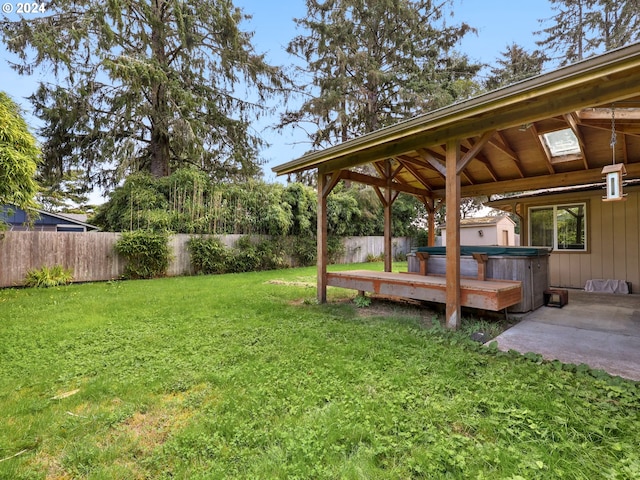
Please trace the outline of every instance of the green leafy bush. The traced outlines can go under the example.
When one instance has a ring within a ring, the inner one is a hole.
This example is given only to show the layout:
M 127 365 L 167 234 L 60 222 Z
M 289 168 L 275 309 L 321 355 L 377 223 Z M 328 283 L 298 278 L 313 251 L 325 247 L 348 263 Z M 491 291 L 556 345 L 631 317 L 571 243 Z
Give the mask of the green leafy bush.
M 129 232 L 124 232 L 114 247 L 118 253 L 128 260 L 124 276 L 131 279 L 150 278 L 164 276 L 168 268 L 170 260 L 170 255 L 168 243 L 168 234 L 153 232 L 142 230 L 137 230 Z
M 192 266 L 195 272 L 199 274 L 217 274 L 226 272 L 230 256 L 229 251 L 218 237 L 206 237 L 202 236 L 191 238 L 188 243 L 188 247 Z
M 316 263 L 317 257 L 317 237 L 314 235 L 305 236 L 301 235 L 294 238 L 293 243 L 289 251 L 294 260 L 298 266 L 310 266 Z M 330 235 L 327 240 L 327 251 L 329 263 L 336 263 L 345 252 L 344 242 L 342 237 L 334 236 Z
M 52 287 L 71 283 L 73 279 L 73 274 L 71 269 L 65 269 L 60 265 L 56 265 L 52 267 L 43 266 L 39 269 L 28 270 L 25 280 L 25 286 L 30 287 Z
M 235 248 L 227 248 L 217 237 L 194 237 L 189 241 L 188 246 L 191 258 L 191 264 L 196 273 L 207 274 L 234 273 L 278 269 L 287 267 L 288 265 L 285 259 L 285 249 L 283 241 L 279 238 L 258 241 L 249 236 L 243 236 L 237 242 Z

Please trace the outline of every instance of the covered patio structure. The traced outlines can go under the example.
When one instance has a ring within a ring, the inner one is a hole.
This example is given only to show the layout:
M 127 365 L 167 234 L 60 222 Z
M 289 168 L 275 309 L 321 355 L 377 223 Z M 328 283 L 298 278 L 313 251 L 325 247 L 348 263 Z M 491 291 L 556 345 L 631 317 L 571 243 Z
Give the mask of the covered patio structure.
M 612 164 L 612 127 L 617 133 L 614 161 L 625 166 L 627 178 L 640 178 L 640 44 L 634 44 L 394 125 L 275 167 L 274 172 L 280 176 L 317 168 L 318 208 L 317 236 L 318 240 L 318 301 L 326 302 L 326 287 L 336 281 L 327 271 L 327 196 L 341 179 L 373 186 L 384 207 L 385 241 L 385 268 L 376 281 L 392 288 L 399 296 L 412 294 L 414 278 L 408 276 L 394 287 L 391 275 L 392 256 L 391 207 L 400 192 L 416 196 L 425 204 L 428 214 L 428 244 L 435 244 L 435 210 L 439 202 L 446 201 L 446 274 L 439 301 L 446 303 L 446 323 L 449 328 L 459 328 L 461 320 L 461 308 L 467 301 L 467 280 L 461 277 L 460 236 L 460 198 L 602 183 L 604 167 Z M 640 268 L 638 248 L 640 229 L 636 229 L 634 235 L 636 248 L 634 263 Z M 370 164 L 375 174 L 362 173 L 357 167 Z M 358 284 L 363 279 L 355 277 L 349 287 L 359 289 Z M 581 235 L 585 237 L 592 234 L 582 223 Z M 636 211 L 640 202 L 640 194 L 633 197 Z M 587 253 L 589 248 L 584 241 L 579 252 Z M 531 240 L 524 239 L 523 245 L 532 245 Z M 495 290 L 483 298 L 495 297 Z

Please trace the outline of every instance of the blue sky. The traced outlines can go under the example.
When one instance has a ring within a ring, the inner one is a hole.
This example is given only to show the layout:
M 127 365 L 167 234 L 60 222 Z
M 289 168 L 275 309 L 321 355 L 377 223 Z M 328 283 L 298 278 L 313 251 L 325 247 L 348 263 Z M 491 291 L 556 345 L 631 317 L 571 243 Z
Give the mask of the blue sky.
M 523 2 L 516 0 L 456 0 L 453 22 L 457 23 L 465 21 L 478 30 L 478 36 L 470 35 L 458 49 L 474 60 L 493 64 L 507 46 L 514 42 L 530 50 L 536 46 L 533 32 L 542 29 L 539 20 L 549 18 L 553 15 L 549 0 L 530 0 Z M 306 11 L 305 0 L 280 0 L 277 10 L 272 2 L 261 0 L 235 0 L 234 4 L 253 17 L 242 29 L 255 31 L 253 42 L 256 51 L 266 53 L 270 63 L 283 66 L 291 65 L 292 60 L 285 51 L 286 44 L 296 35 L 300 34 L 293 21 L 294 17 L 303 17 Z M 272 146 L 262 152 L 266 163 L 263 167 L 267 181 L 275 180 L 270 167 L 295 159 L 305 153 L 308 147 L 300 142 L 303 138 L 298 134 L 287 132 L 279 134 L 266 127 L 277 121 L 277 117 L 263 119 L 255 128 Z M 0 89 L 12 96 L 25 110 L 25 117 L 35 131 L 36 121 L 31 114 L 31 106 L 24 98 L 34 92 L 41 77 L 38 73 L 31 77 L 21 77 L 8 66 L 7 60 L 16 60 L 3 49 L 0 52 Z M 14 6 L 18 3 L 14 0 L 9 0 Z

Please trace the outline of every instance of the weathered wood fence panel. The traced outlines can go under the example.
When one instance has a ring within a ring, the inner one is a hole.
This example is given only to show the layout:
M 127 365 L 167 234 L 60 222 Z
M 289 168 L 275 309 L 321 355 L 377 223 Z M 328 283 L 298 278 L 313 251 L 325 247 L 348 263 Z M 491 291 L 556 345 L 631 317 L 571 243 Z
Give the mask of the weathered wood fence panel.
M 84 233 L 66 232 L 6 232 L 0 233 L 0 287 L 22 285 L 27 271 L 47 266 L 61 265 L 72 270 L 75 282 L 117 279 L 123 274 L 125 261 L 116 254 L 113 247 L 120 235 L 119 233 L 105 233 L 88 232 Z
M 381 257 L 384 253 L 384 237 L 376 236 L 368 236 L 364 237 L 344 237 L 344 253 L 340 259 L 336 262 L 341 264 L 358 263 L 362 263 L 368 261 L 368 256 L 372 255 L 376 257 Z M 408 237 L 398 237 L 392 239 L 392 254 L 394 257 L 398 254 L 408 254 L 411 250 L 411 243 L 412 239 Z
M 115 252 L 114 245 L 120 237 L 120 233 L 102 232 L 88 232 L 82 233 L 66 232 L 18 231 L 0 232 L 0 287 L 21 286 L 28 270 L 60 265 L 73 271 L 74 281 L 78 282 L 111 280 L 120 278 L 124 272 L 126 261 Z M 383 237 L 347 237 L 345 241 L 345 253 L 337 263 L 357 263 L 366 261 L 368 254 L 379 256 L 383 250 Z M 178 234 L 170 237 L 169 243 L 172 259 L 167 274 L 171 276 L 189 275 L 193 273 L 187 244 L 192 235 Z M 410 249 L 410 239 L 404 238 L 393 239 L 394 253 L 408 253 Z M 232 247 L 242 235 L 222 235 L 218 236 L 226 246 Z

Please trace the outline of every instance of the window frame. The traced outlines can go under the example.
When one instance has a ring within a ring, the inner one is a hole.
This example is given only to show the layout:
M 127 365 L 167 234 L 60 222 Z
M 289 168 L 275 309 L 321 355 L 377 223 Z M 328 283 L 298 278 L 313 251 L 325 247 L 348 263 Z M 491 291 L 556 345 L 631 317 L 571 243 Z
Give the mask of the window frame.
M 528 218 L 527 225 L 528 231 L 527 233 L 529 246 L 551 248 L 554 253 L 589 253 L 588 223 L 589 201 L 583 201 L 573 202 L 569 201 L 560 203 L 535 205 L 529 206 L 527 210 Z M 559 209 L 567 207 L 574 207 L 577 206 L 582 206 L 584 210 L 582 232 L 583 230 L 583 238 L 584 248 L 558 248 L 558 239 L 559 235 L 558 228 L 558 213 Z M 553 246 L 543 245 L 533 245 L 532 213 L 536 210 L 545 210 L 552 209 L 553 227 Z

